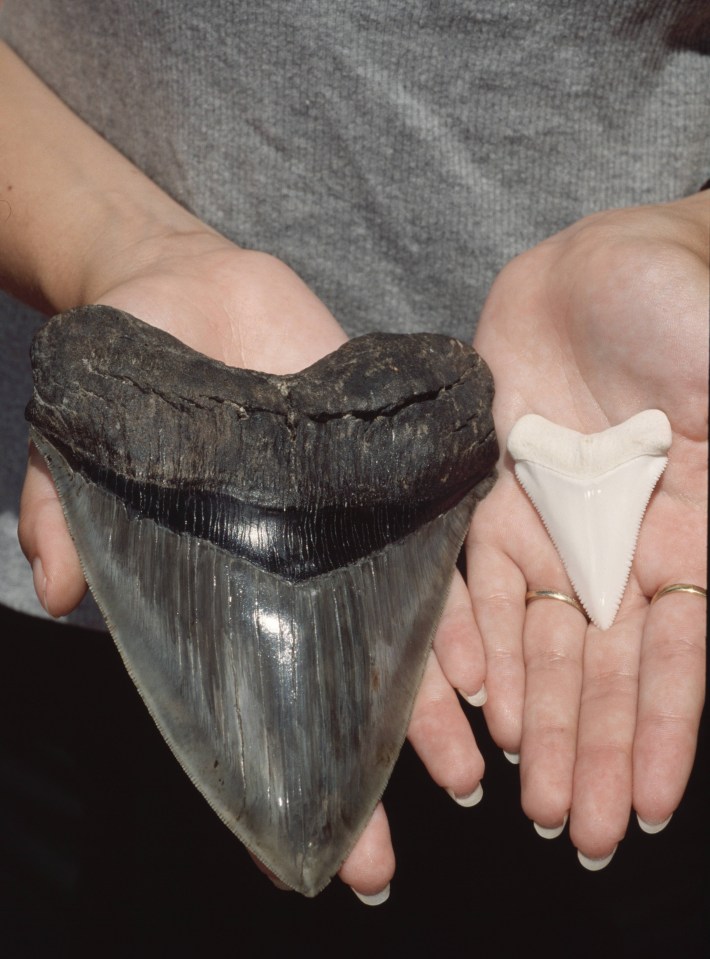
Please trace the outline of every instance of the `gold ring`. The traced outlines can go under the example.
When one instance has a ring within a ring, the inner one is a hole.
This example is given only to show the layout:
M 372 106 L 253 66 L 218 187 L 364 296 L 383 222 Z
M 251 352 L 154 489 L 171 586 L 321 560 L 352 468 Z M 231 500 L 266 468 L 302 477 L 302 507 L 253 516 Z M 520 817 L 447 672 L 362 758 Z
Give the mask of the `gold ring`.
M 652 598 L 650 605 L 652 605 L 659 599 L 666 594 L 678 592 L 687 593 L 699 596 L 703 598 L 707 598 L 707 593 L 706 589 L 692 584 L 682 583 L 678 583 L 668 585 L 659 589 Z
M 526 605 L 540 599 L 551 599 L 561 601 L 577 609 L 584 617 L 587 622 L 590 622 L 586 612 L 577 599 L 559 591 L 552 589 L 539 589 L 537 590 L 529 590 L 525 595 Z

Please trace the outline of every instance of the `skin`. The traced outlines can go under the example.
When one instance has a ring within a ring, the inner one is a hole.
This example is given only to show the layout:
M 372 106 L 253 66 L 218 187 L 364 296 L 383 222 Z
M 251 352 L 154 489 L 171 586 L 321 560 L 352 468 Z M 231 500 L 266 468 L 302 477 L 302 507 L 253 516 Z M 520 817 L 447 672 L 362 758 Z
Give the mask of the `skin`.
M 494 371 L 497 388 L 494 415 L 502 447 L 514 422 L 529 411 L 581 432 L 598 432 L 644 409 L 660 408 L 668 415 L 674 433 L 669 462 L 645 516 L 626 594 L 613 627 L 602 633 L 566 604 L 547 600 L 525 606 L 525 590 L 550 587 L 572 595 L 571 585 L 534 509 L 516 482 L 509 455 L 503 459 L 499 483 L 475 515 L 468 543 L 469 563 L 478 571 L 471 585 L 476 618 L 486 651 L 488 702 L 484 712 L 493 737 L 506 751 L 519 754 L 523 809 L 539 825 L 556 828 L 569 813 L 571 840 L 588 859 L 609 856 L 624 835 L 632 806 L 646 823 L 658 824 L 671 815 L 680 802 L 692 765 L 704 694 L 705 600 L 685 594 L 668 595 L 651 607 L 648 603 L 659 588 L 678 581 L 706 586 L 708 350 L 708 237 L 710 194 L 703 193 L 675 203 L 608 212 L 587 218 L 510 262 L 493 285 L 474 342 Z
M 697 372 L 691 375 L 694 402 L 683 403 L 678 385 L 662 366 L 670 344 L 653 349 L 653 336 L 664 334 L 698 366 L 705 353 L 696 343 L 695 319 L 708 274 L 699 247 L 705 209 L 688 203 L 687 214 L 670 218 L 676 225 L 648 241 L 676 278 L 667 305 L 646 321 L 632 283 L 646 258 L 649 221 L 666 222 L 657 209 L 607 215 L 635 225 L 617 227 L 636 273 L 626 276 L 615 259 L 608 284 L 604 272 L 605 231 L 586 221 L 524 255 L 501 272 L 482 316 L 476 343 L 497 378 L 496 423 L 503 443 L 513 421 L 530 409 L 577 429 L 600 429 L 650 405 L 665 409 L 678 436 L 663 488 L 648 515 L 631 584 L 618 622 L 629 638 L 613 643 L 614 630 L 600 638 L 585 632 L 580 614 L 552 601 L 523 606 L 526 584 L 571 589 L 536 516 L 503 461 L 500 482 L 476 514 L 468 545 L 473 596 L 456 574 L 410 723 L 409 738 L 436 782 L 461 798 L 475 792 L 485 768 L 455 690 L 471 696 L 488 686 L 487 720 L 499 746 L 522 755 L 523 805 L 541 825 L 556 825 L 571 808 L 572 841 L 589 857 L 604 856 L 623 833 L 632 798 L 643 818 L 657 822 L 677 806 L 691 766 L 701 699 L 701 603 L 668 596 L 648 615 L 648 598 L 663 583 L 682 580 L 704 584 L 701 498 L 703 425 L 689 412 L 700 392 Z M 287 266 L 268 255 L 240 249 L 186 212 L 63 106 L 7 48 L 0 44 L 0 142 L 5 144 L 0 189 L 0 285 L 49 314 L 84 303 L 104 303 L 124 309 L 172 333 L 193 348 L 230 364 L 277 373 L 297 371 L 340 345 L 346 336 L 327 309 Z M 55 492 L 40 456 L 31 449 L 18 530 L 41 603 L 54 616 L 74 609 L 87 589 Z M 395 872 L 386 817 L 380 805 L 339 876 L 361 894 L 373 895 L 385 887 Z M 692 336 L 674 336 L 674 310 L 691 291 Z M 631 303 L 645 363 L 628 362 L 635 344 L 624 308 Z M 669 545 L 682 519 L 690 537 L 669 564 Z
M 281 374 L 298 371 L 339 346 L 347 337 L 327 309 L 287 266 L 269 255 L 240 249 L 183 209 L 70 112 L 6 46 L 0 45 L 0 140 L 4 145 L 0 191 L 0 285 L 50 315 L 79 304 L 102 303 L 124 309 L 180 338 L 187 345 L 231 365 Z M 454 688 L 476 691 L 483 685 L 485 667 L 481 644 L 472 646 L 462 663 L 455 652 L 459 627 L 470 637 L 474 625 L 466 589 L 460 577 L 452 588 L 450 605 L 439 632 L 413 712 L 410 739 L 437 783 L 463 797 L 474 791 L 483 776 L 483 762 Z M 19 539 L 32 568 L 37 596 L 51 616 L 62 616 L 77 606 L 87 588 L 49 473 L 37 451 L 31 448 L 20 510 Z M 386 818 L 381 804 L 342 868 L 340 877 L 362 895 L 374 895 L 386 887 L 394 872 L 394 857 Z

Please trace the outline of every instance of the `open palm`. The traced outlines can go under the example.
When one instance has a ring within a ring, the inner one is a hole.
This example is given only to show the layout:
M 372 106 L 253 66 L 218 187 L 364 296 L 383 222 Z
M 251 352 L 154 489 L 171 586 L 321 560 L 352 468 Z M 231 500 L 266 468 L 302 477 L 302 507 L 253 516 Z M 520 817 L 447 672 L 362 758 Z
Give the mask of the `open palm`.
M 666 821 L 679 803 L 691 768 L 703 698 L 706 603 L 699 596 L 672 593 L 650 607 L 650 600 L 661 586 L 681 582 L 706 585 L 708 224 L 710 197 L 702 195 L 663 206 L 616 211 L 588 218 L 512 261 L 493 285 L 474 343 L 492 368 L 496 382 L 495 420 L 502 448 L 513 423 L 530 411 L 581 432 L 598 432 L 650 407 L 666 412 L 674 432 L 668 467 L 646 512 L 626 594 L 613 627 L 603 632 L 587 623 L 579 612 L 563 603 L 545 600 L 525 606 L 526 589 L 552 588 L 572 594 L 568 577 L 535 511 L 515 479 L 509 456 L 504 457 L 498 484 L 476 513 L 468 543 L 471 598 L 487 657 L 487 721 L 494 739 L 514 758 L 520 757 L 523 808 L 543 833 L 554 834 L 570 815 L 570 837 L 590 869 L 603 865 L 625 833 L 632 804 L 648 831 Z

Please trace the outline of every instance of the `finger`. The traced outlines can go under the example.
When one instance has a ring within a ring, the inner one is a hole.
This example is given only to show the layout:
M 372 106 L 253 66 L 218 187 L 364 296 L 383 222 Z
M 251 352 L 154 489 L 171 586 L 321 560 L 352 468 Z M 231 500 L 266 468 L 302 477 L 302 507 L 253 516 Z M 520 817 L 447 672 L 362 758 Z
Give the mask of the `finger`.
M 530 604 L 527 610 L 524 633 L 526 684 L 521 751 L 521 796 L 523 809 L 544 836 L 563 827 L 571 805 L 582 678 L 582 667 L 584 642 L 587 625 L 586 617 L 572 606 L 554 599 L 541 599 Z M 559 590 L 568 594 L 569 589 Z
M 637 726 L 633 755 L 633 804 L 642 823 L 650 831 L 658 831 L 678 806 L 689 777 L 693 761 L 705 689 L 705 655 L 706 601 L 702 597 L 685 593 L 667 594 L 649 608 L 644 634 L 640 666 L 640 684 Z
M 626 830 L 631 806 L 632 788 L 632 751 L 636 722 L 641 631 L 646 612 L 637 602 L 620 610 L 613 626 L 604 632 L 591 625 L 588 630 L 584 648 L 583 679 L 570 824 L 570 838 L 579 851 L 581 860 L 589 868 L 597 868 L 611 856 Z
M 484 763 L 471 729 L 457 696 L 441 669 L 436 657 L 433 653 L 429 658 L 415 704 L 407 735 L 411 743 L 436 783 L 446 789 L 452 797 L 462 805 L 474 805 L 482 796 L 480 785 L 484 770 Z
M 378 905 L 386 900 L 389 894 L 389 885 L 395 871 L 395 859 L 386 815 L 382 803 L 379 803 L 371 819 L 339 872 L 341 880 L 351 886 L 356 895 L 369 905 Z
M 527 584 L 518 565 L 499 543 L 499 535 L 506 539 L 506 531 L 498 520 L 505 515 L 505 500 L 500 498 L 501 510 L 497 508 L 497 487 L 476 511 L 467 543 L 467 579 L 476 624 L 481 636 L 485 654 L 487 702 L 485 708 L 486 721 L 492 737 L 507 753 L 517 755 L 520 748 L 525 682 L 525 673 L 522 648 L 522 637 L 525 612 L 524 598 Z
M 456 570 L 434 641 L 436 657 L 449 684 L 456 689 L 473 705 L 480 706 L 485 702 L 486 692 L 484 684 L 485 672 L 485 660 L 481 639 L 474 619 L 470 595 L 462 576 Z
M 40 602 L 51 616 L 64 616 L 78 605 L 86 591 L 86 584 L 77 553 L 65 522 L 60 502 L 48 468 L 35 446 L 31 443 L 27 471 L 21 497 L 18 535 L 23 552 L 32 566 L 35 588 Z

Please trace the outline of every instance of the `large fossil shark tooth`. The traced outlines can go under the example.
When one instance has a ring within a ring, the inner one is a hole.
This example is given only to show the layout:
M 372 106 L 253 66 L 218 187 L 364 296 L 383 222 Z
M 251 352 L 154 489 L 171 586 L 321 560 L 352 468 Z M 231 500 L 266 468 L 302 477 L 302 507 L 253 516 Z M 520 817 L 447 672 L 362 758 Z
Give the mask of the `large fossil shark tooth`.
M 497 448 L 491 415 L 492 379 L 474 350 L 444 336 L 375 334 L 353 340 L 300 374 L 281 377 L 227 367 L 190 350 L 166 334 L 107 306 L 76 309 L 50 320 L 35 338 L 32 353 L 35 387 L 27 413 L 34 441 L 50 467 L 89 584 L 146 706 L 186 772 L 227 826 L 283 881 L 307 895 L 316 895 L 338 870 L 379 801 L 401 746 L 428 651 L 473 509 L 492 484 Z
M 578 597 L 594 623 L 601 629 L 609 629 L 615 618 L 628 580 L 642 519 L 654 489 L 667 464 L 667 452 L 671 443 L 671 427 L 665 414 L 659 410 L 647 410 L 601 433 L 585 435 L 555 424 L 535 414 L 526 415 L 517 422 L 509 434 L 508 450 L 515 461 L 516 476 L 536 507 L 561 558 Z

